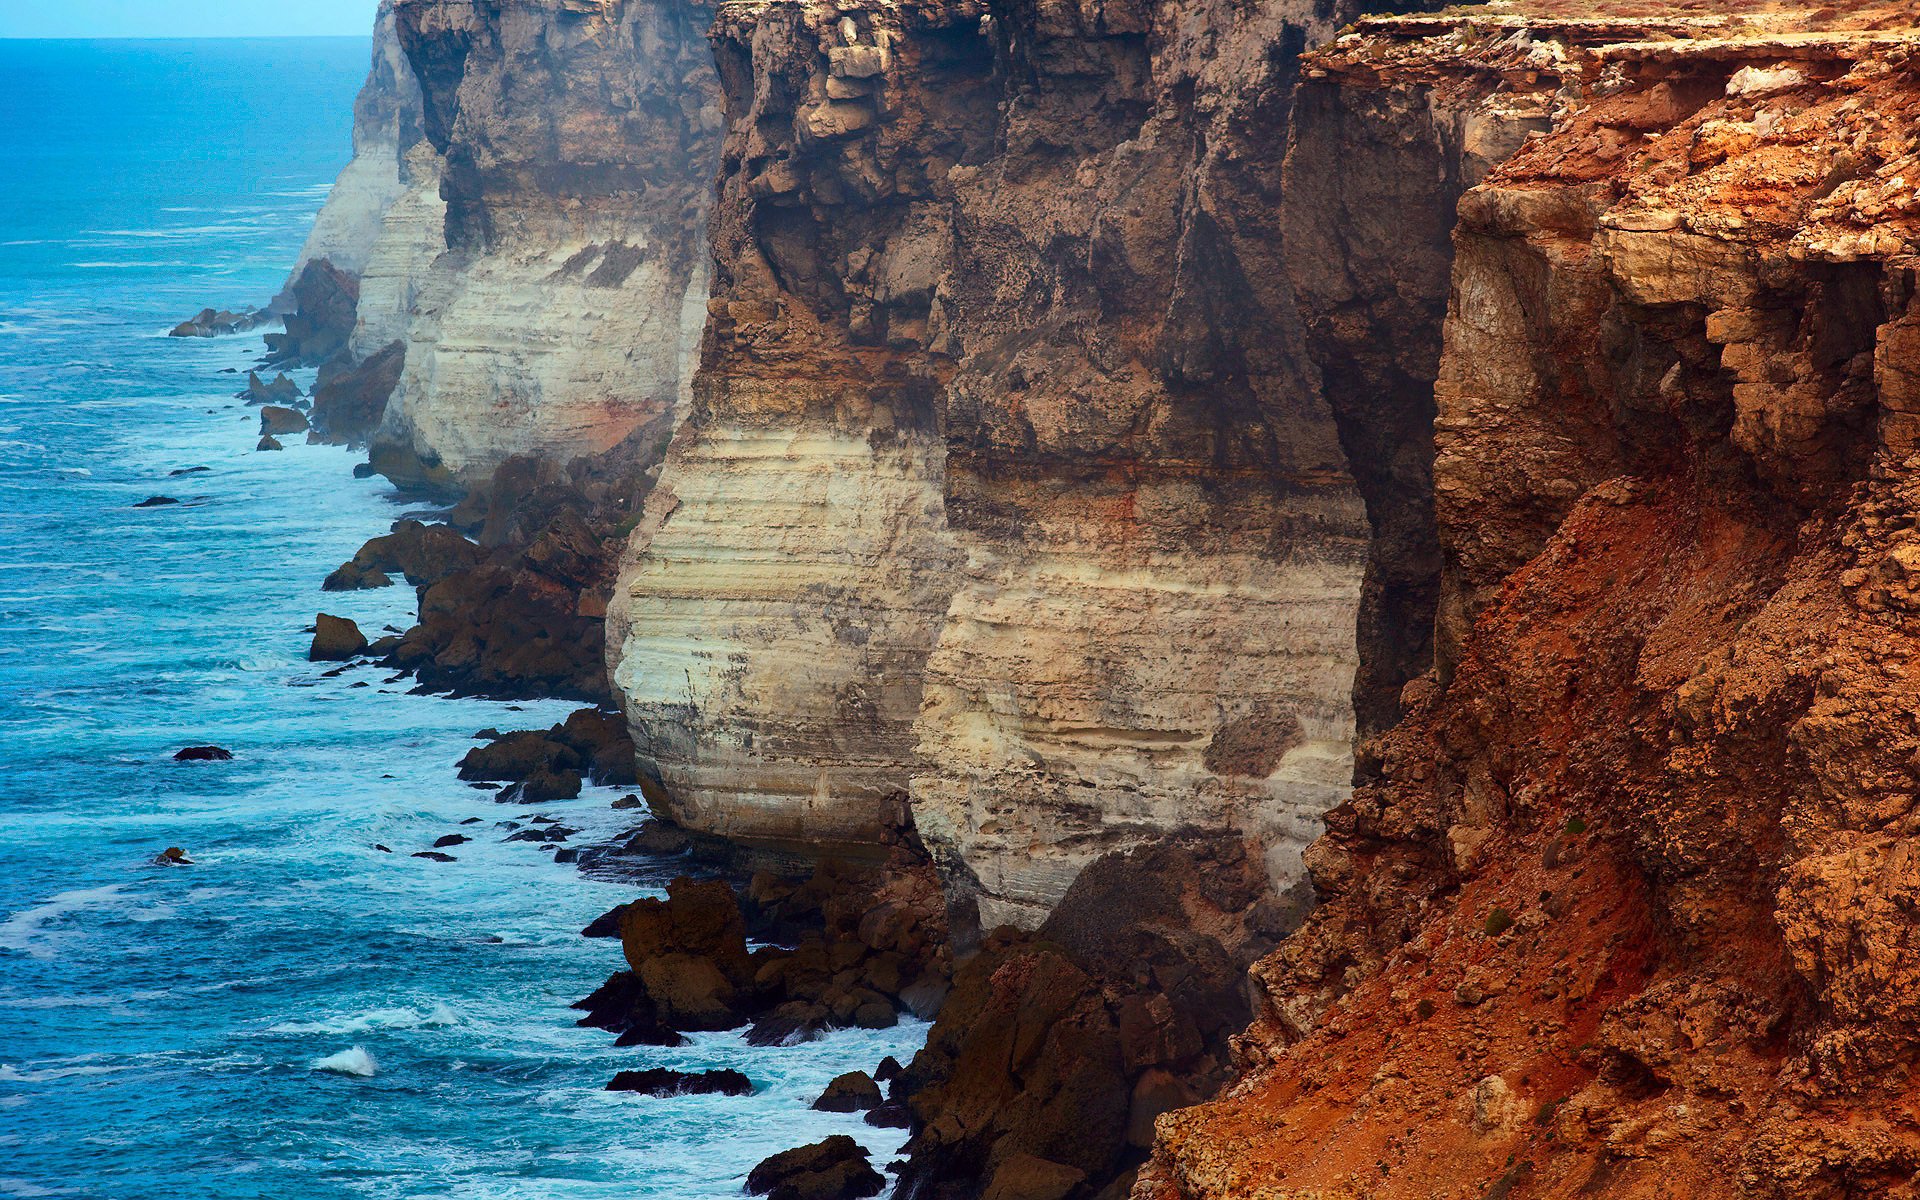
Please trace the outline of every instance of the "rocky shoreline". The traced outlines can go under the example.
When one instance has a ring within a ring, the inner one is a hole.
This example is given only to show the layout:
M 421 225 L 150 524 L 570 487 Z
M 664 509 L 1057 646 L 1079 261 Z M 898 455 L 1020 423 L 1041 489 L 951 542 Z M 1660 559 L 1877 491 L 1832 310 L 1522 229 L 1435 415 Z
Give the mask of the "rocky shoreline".
M 317 369 L 313 398 L 279 377 L 249 379 L 263 436 L 365 442 L 373 471 L 449 507 L 374 540 L 328 579 L 335 593 L 405 583 L 419 590 L 419 624 L 376 641 L 323 614 L 314 657 L 376 660 L 428 691 L 594 704 L 560 726 L 481 738 L 462 775 L 530 808 L 617 778 L 648 817 L 614 847 L 573 847 L 559 818 L 528 812 L 508 836 L 605 871 L 624 853 L 686 855 L 686 877 L 593 923 L 623 956 L 580 1019 L 632 1047 L 731 1029 L 768 1051 L 833 1030 L 930 1019 L 927 1047 L 817 1098 L 909 1135 L 902 1162 L 879 1165 L 842 1137 L 769 1158 L 748 1189 L 795 1200 L 876 1194 L 890 1169 L 903 1200 L 1238 1200 L 1239 1196 L 1906 1195 L 1920 1178 L 1920 1120 L 1904 1087 L 1918 1051 L 1913 693 L 1920 246 L 1920 30 L 1898 5 L 1514 3 L 1464 8 L 1342 0 L 1097 2 L 1074 9 L 937 1 L 535 5 L 513 15 L 452 0 L 405 0 L 383 11 L 391 93 L 366 132 L 396 187 L 361 272 L 315 256 L 295 276 L 269 362 Z M 621 1089 L 725 1092 L 737 1079 L 628 1074 Z M 188 333 L 244 319 L 210 311 Z

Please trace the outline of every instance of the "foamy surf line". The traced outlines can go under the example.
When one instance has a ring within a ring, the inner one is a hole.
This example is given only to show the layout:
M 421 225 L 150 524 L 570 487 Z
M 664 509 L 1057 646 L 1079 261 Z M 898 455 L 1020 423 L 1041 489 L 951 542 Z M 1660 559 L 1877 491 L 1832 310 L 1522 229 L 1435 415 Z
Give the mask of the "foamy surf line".
M 348 1034 L 374 1031 L 448 1027 L 459 1023 L 460 1016 L 445 1004 L 439 1004 L 424 1012 L 409 1008 L 384 1008 L 349 1017 L 341 1017 L 311 1022 L 284 1022 L 270 1027 L 267 1032 L 277 1034 Z
M 48 927 L 70 914 L 103 907 L 119 899 L 124 885 L 115 884 L 91 889 L 80 889 L 59 893 L 43 904 L 16 914 L 0 925 L 0 950 L 22 951 L 36 958 L 52 958 L 54 936 Z

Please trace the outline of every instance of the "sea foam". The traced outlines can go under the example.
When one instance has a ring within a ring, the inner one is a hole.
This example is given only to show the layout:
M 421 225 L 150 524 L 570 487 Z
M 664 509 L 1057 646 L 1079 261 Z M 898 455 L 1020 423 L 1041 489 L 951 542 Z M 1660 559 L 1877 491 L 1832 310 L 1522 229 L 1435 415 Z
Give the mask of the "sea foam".
M 312 1070 L 362 1077 L 371 1077 L 376 1074 L 377 1066 L 372 1056 L 363 1048 L 357 1045 L 348 1049 L 326 1057 L 315 1060 L 310 1064 Z
M 383 1008 L 352 1016 L 345 1016 L 312 1022 L 285 1022 L 271 1027 L 268 1032 L 280 1034 L 349 1034 L 380 1030 L 447 1027 L 457 1023 L 460 1016 L 445 1004 L 439 1004 L 424 1012 L 409 1008 Z

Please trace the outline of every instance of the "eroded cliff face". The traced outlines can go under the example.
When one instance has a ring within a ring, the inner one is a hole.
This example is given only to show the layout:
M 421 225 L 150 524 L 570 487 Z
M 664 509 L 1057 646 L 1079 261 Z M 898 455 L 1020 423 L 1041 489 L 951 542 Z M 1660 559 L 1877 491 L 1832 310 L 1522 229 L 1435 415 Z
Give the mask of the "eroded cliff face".
M 407 365 L 373 449 L 375 465 L 401 482 L 447 486 L 475 484 L 512 454 L 536 455 L 560 462 L 606 451 L 632 437 L 656 458 L 687 395 L 692 351 L 704 318 L 709 260 L 702 237 L 719 134 L 717 91 L 704 31 L 710 14 L 704 7 L 610 0 L 522 0 L 494 5 L 452 0 L 397 0 L 399 38 L 422 84 L 426 134 L 437 159 L 422 161 L 373 267 L 383 316 L 369 315 L 359 338 L 366 345 L 403 326 Z M 421 254 L 439 217 L 443 243 L 425 266 Z
M 773 5 L 723 5 L 713 33 L 730 123 L 715 221 L 716 286 L 691 418 L 673 447 L 613 605 L 616 674 L 643 750 L 676 817 L 700 829 L 773 842 L 876 843 L 907 805 L 962 907 L 984 924 L 1037 925 L 1089 861 L 1186 827 L 1243 830 L 1266 843 L 1279 887 L 1298 877 L 1298 854 L 1351 775 L 1357 616 L 1370 537 L 1366 501 L 1387 492 L 1349 470 L 1339 417 L 1321 397 L 1290 292 L 1277 205 L 1295 60 L 1354 10 L 1307 2 L 1248 13 L 1226 5 L 1110 4 L 1079 10 L 989 4 Z M 1367 686 L 1372 713 L 1427 663 L 1415 645 Z M 1418 419 L 1380 439 L 1398 454 L 1431 435 Z
M 1257 971 L 1266 1009 L 1241 1046 L 1246 1076 L 1223 1100 L 1162 1119 L 1155 1168 L 1137 1196 L 1911 1196 L 1920 1159 L 1909 1077 L 1919 1052 L 1909 831 L 1914 791 L 1914 635 L 1908 579 L 1914 496 L 1915 113 L 1920 110 L 1912 14 L 1870 4 L 1791 14 L 1754 4 L 1746 15 L 1673 19 L 1540 12 L 1374 22 L 1310 62 L 1323 112 L 1386 114 L 1396 137 L 1424 143 L 1429 127 L 1543 129 L 1463 198 L 1436 399 L 1440 670 L 1406 689 L 1412 715 L 1362 754 L 1370 776 L 1307 856 L 1325 905 Z M 1326 168 L 1320 145 L 1302 116 L 1294 171 Z
M 363 273 L 385 228 L 390 210 L 410 186 L 413 173 L 407 155 L 424 137 L 422 95 L 400 44 L 394 16 L 394 0 L 382 0 L 376 17 L 372 66 L 354 107 L 353 159 L 335 182 L 289 277 L 296 280 L 309 262 L 324 259 L 351 276 Z

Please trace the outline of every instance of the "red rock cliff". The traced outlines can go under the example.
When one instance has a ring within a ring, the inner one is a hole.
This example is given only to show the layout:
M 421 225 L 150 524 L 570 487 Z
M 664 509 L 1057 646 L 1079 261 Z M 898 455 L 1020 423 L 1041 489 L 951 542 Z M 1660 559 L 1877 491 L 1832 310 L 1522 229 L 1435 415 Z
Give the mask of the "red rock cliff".
M 1436 403 L 1435 512 L 1442 562 L 1436 674 L 1407 688 L 1410 716 L 1363 755 L 1371 775 L 1307 856 L 1325 906 L 1258 971 L 1265 1011 L 1242 1045 L 1244 1081 L 1223 1100 L 1162 1119 L 1155 1169 L 1138 1196 L 1887 1196 L 1912 1194 L 1920 1153 L 1909 1077 L 1920 1049 L 1920 939 L 1911 910 L 1916 683 L 1907 542 L 1915 519 L 1914 250 L 1920 219 L 1914 118 L 1920 99 L 1911 16 L 1883 7 L 1773 14 L 1675 19 L 1525 13 L 1373 22 L 1311 60 L 1300 107 L 1332 115 L 1341 131 L 1324 140 L 1301 118 L 1291 173 L 1325 171 L 1358 113 L 1384 117 L 1370 135 L 1419 146 L 1443 176 L 1525 126 L 1534 135 L 1461 201 Z M 1333 232 L 1365 244 L 1431 217 L 1429 196 L 1348 217 Z M 1390 310 L 1397 297 L 1377 274 L 1356 289 Z

